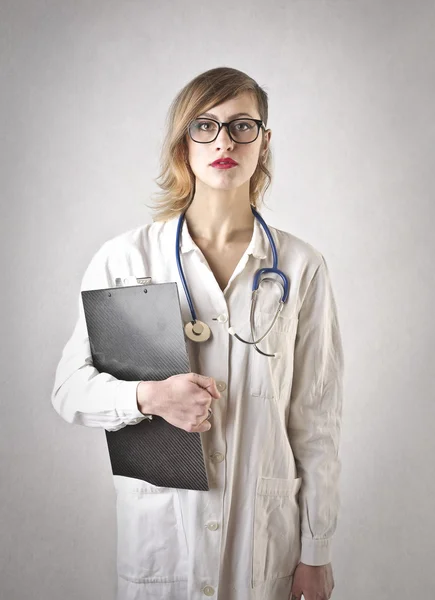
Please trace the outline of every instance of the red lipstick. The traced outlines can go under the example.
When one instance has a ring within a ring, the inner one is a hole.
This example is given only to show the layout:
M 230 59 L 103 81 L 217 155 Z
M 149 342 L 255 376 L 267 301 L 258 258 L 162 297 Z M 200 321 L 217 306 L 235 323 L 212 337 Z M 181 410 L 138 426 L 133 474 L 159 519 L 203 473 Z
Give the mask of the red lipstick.
M 237 165 L 238 163 L 232 159 L 228 157 L 224 158 L 217 159 L 210 165 L 212 166 L 219 169 L 226 169 L 231 168 Z

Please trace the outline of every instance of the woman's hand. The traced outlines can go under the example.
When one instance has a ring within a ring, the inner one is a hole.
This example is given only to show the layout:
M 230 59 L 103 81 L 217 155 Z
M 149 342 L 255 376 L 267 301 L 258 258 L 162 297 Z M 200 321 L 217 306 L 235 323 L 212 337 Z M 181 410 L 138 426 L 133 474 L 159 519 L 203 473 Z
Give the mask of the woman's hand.
M 305 600 L 330 600 L 334 586 L 334 582 L 331 562 L 325 565 L 317 566 L 307 565 L 303 563 L 299 563 L 294 572 L 291 595 L 289 600 L 300 600 L 302 593 Z
M 207 420 L 209 407 L 214 399 L 219 399 L 221 395 L 216 386 L 216 382 L 212 377 L 208 377 L 195 373 L 174 375 L 162 381 L 152 382 L 152 387 L 142 394 L 141 383 L 138 387 L 138 407 L 145 414 L 155 414 L 163 418 L 171 424 L 188 432 L 205 432 L 211 428 L 211 423 Z

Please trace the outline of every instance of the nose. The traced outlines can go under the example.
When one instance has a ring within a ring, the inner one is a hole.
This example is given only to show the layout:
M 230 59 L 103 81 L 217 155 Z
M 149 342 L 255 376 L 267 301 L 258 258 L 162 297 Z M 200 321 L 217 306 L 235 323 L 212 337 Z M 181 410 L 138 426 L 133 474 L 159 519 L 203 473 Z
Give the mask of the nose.
M 223 126 L 217 137 L 215 141 L 215 145 L 216 143 L 219 148 L 221 145 L 225 145 L 230 147 L 234 145 L 233 141 L 230 137 L 227 128 Z

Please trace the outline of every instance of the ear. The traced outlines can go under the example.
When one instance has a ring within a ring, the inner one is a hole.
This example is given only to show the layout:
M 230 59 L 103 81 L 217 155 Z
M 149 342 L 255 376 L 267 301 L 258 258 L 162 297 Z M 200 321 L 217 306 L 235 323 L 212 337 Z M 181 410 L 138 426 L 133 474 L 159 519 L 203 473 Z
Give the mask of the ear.
M 265 131 L 263 143 L 264 144 L 264 148 L 262 152 L 263 156 L 266 157 L 269 149 L 270 140 L 272 133 L 273 132 L 269 129 Z

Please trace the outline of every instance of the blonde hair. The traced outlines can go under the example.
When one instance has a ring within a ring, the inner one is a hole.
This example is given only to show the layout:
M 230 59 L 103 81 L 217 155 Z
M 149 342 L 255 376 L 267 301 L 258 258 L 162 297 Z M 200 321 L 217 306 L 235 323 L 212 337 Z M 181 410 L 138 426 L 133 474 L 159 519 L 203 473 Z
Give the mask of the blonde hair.
M 227 67 L 218 67 L 200 74 L 181 89 L 171 104 L 166 120 L 166 131 L 161 152 L 160 162 L 161 168 L 159 176 L 154 180 L 162 190 L 152 195 L 156 200 L 155 205 L 150 207 L 154 212 L 153 221 L 165 221 L 185 211 L 193 198 L 195 189 L 195 176 L 188 163 L 187 128 L 192 119 L 214 106 L 248 91 L 255 99 L 260 117 L 266 128 L 268 116 L 268 94 L 252 78 L 245 73 L 236 69 Z M 272 181 L 271 168 L 272 157 L 270 147 L 266 155 L 260 154 L 257 167 L 250 180 L 250 202 L 257 210 L 264 201 L 264 194 Z

